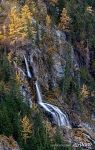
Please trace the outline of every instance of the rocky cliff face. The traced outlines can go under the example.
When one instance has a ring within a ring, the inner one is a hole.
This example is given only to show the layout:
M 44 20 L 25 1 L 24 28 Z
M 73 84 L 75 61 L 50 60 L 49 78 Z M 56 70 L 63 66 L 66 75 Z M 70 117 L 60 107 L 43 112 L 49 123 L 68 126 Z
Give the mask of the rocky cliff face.
M 68 47 L 68 49 L 70 49 L 70 47 L 68 43 L 66 42 L 65 38 L 65 34 L 60 31 L 55 29 L 47 30 L 43 29 L 42 32 L 45 32 L 43 33 L 47 35 L 45 36 L 50 36 L 47 34 L 51 34 L 51 37 L 50 37 L 52 41 L 47 41 L 50 40 L 49 37 L 44 37 L 48 39 L 44 39 L 46 43 L 40 43 L 42 42 L 41 40 L 38 47 L 35 42 L 35 45 L 34 45 L 31 43 L 29 43 L 27 47 L 24 45 L 20 48 L 18 47 L 16 51 L 18 56 L 19 55 L 26 54 L 27 58 L 29 60 L 30 66 L 31 64 L 34 68 L 35 76 L 39 78 L 39 80 L 43 80 L 41 84 L 44 84 L 44 87 L 48 87 L 46 88 L 49 89 L 49 80 L 50 80 L 53 87 L 59 86 L 58 85 L 58 80 L 60 81 L 64 76 L 64 69 L 66 64 L 66 59 L 69 50 L 67 50 L 67 52 L 65 52 L 66 47 Z M 60 46 L 59 43 L 59 42 L 61 42 Z M 53 48 L 51 47 L 54 46 Z M 37 40 L 36 38 L 35 40 Z M 50 45 L 51 44 L 53 45 Z
M 18 75 L 20 72 L 21 89 L 20 87 L 21 92 L 24 97 L 24 101 L 28 103 L 32 109 L 32 105 L 36 100 L 36 96 L 35 89 L 32 83 L 26 80 L 24 73 L 26 74 L 25 64 L 24 59 L 24 55 L 26 56 L 29 66 L 31 72 L 34 76 L 40 83 L 44 100 L 59 107 L 62 111 L 66 111 L 69 117 L 70 122 L 73 128 L 71 134 L 72 143 L 76 142 L 77 143 L 84 143 L 84 148 L 86 144 L 90 144 L 94 143 L 95 136 L 93 133 L 95 130 L 95 113 L 94 109 L 95 103 L 94 99 L 95 97 L 95 90 L 93 89 L 94 85 L 91 89 L 90 82 L 94 83 L 93 77 L 90 75 L 95 73 L 92 63 L 94 57 L 90 49 L 89 53 L 88 49 L 82 48 L 78 46 L 78 43 L 73 47 L 67 39 L 66 34 L 55 26 L 46 26 L 45 22 L 40 20 L 38 24 L 36 19 L 32 19 L 34 26 L 37 25 L 37 29 L 36 33 L 33 37 L 33 40 L 29 39 L 19 40 L 14 43 L 10 42 L 8 56 L 11 57 L 12 62 L 14 69 Z M 86 84 L 90 86 L 87 89 Z M 84 54 L 82 50 L 86 51 Z M 47 6 L 45 4 L 45 10 Z M 89 93 L 88 91 L 89 88 Z
M 64 111 L 65 110 L 69 116 L 69 118 L 70 122 L 73 127 L 73 128 L 70 134 L 71 135 L 72 143 L 77 143 L 76 146 L 80 146 L 78 144 L 82 145 L 81 144 L 85 145 L 89 145 L 86 147 L 92 147 L 93 140 L 94 142 L 95 135 L 92 134 L 95 129 L 93 120 L 90 121 L 91 113 L 87 108 L 78 101 L 77 93 L 72 89 L 72 85 L 76 92 L 76 87 L 77 88 L 81 91 L 82 82 L 81 84 L 82 81 L 80 73 L 81 66 L 80 66 L 75 52 L 74 51 L 73 47 L 66 41 L 66 35 L 62 32 L 58 30 L 55 28 L 53 28 L 49 30 L 44 27 L 43 27 L 40 32 L 40 39 L 39 43 L 36 44 L 36 38 L 33 44 L 29 41 L 29 43 L 27 44 L 22 45 L 17 47 L 16 52 L 15 58 L 19 59 L 20 67 L 23 69 L 21 70 L 25 69 L 23 66 L 24 59 L 23 55 L 25 55 L 28 61 L 29 66 L 31 71 L 34 70 L 34 76 L 39 80 L 42 90 L 43 95 L 45 100 L 49 102 L 58 106 Z M 35 100 L 35 97 L 33 101 L 33 94 L 35 95 L 34 89 L 33 89 L 29 91 L 29 84 L 22 84 L 22 86 L 26 88 L 26 91 L 28 91 L 28 97 L 26 92 L 25 96 L 29 98 L 25 99 L 29 101 L 28 103 L 32 106 L 31 101 L 31 99 L 33 103 Z M 41 38 L 43 31 L 46 36 L 43 44 Z M 82 112 L 80 107 L 84 107 L 87 109 Z M 49 33 L 52 41 L 48 41 L 49 35 Z M 75 86 L 72 80 L 75 79 Z M 69 92 L 70 89 L 73 92 Z M 52 44 L 53 50 L 51 47 Z M 68 92 L 67 96 L 66 92 Z M 87 112 L 88 116 L 86 114 Z M 92 126 L 93 123 L 93 128 Z

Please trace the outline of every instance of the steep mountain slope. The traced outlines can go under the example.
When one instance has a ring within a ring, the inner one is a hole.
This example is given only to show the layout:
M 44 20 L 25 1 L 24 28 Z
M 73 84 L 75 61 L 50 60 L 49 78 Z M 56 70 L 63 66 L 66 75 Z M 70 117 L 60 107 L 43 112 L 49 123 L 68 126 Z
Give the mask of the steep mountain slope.
M 36 129 L 33 125 L 34 131 L 34 136 L 36 133 L 36 139 L 38 143 L 36 149 L 40 150 L 52 148 L 53 150 L 52 144 L 56 144 L 57 141 L 59 144 L 59 147 L 55 146 L 56 150 L 61 147 L 61 140 L 64 144 L 64 141 L 70 143 L 68 149 L 73 149 L 74 145 L 76 147 L 82 147 L 83 150 L 84 147 L 93 148 L 95 143 L 95 76 L 94 78 L 95 72 L 95 37 L 94 35 L 95 31 L 94 27 L 95 23 L 95 14 L 94 1 L 77 1 L 73 0 L 67 1 L 56 0 L 56 1 L 51 0 L 47 1 L 40 0 L 36 1 L 35 0 L 31 1 L 17 1 L 13 2 L 9 0 L 10 1 L 2 1 L 0 5 L 0 39 L 1 57 L 0 55 L 1 63 L 1 76 L 5 76 L 4 79 L 1 78 L 1 87 L 4 86 L 6 95 L 7 77 L 8 79 L 9 69 L 6 72 L 7 66 L 2 66 L 2 62 L 7 60 L 11 66 L 14 73 L 10 73 L 10 78 L 15 78 L 18 90 L 22 97 L 21 99 L 26 103 L 25 109 L 29 108 L 29 112 L 25 111 L 25 115 L 19 116 L 22 118 L 27 114 L 29 118 L 30 118 L 30 122 L 36 120 L 30 117 L 29 116 L 36 117 L 36 113 L 40 112 L 44 109 L 42 114 L 46 114 L 43 118 L 46 122 L 43 124 L 38 124 L 41 126 L 48 124 L 53 132 L 57 127 L 54 123 L 52 119 L 60 118 L 60 110 L 65 115 L 72 128 L 68 130 L 65 124 L 65 129 L 62 125 L 58 130 L 57 137 L 59 133 L 61 134 L 58 141 L 54 136 L 52 139 L 53 143 L 51 141 L 50 137 L 47 136 L 51 132 L 44 132 L 44 127 L 42 127 L 43 134 L 39 136 L 37 140 L 37 136 Z M 11 134 L 19 143 L 21 147 L 23 142 L 25 142 L 23 148 L 29 150 L 29 145 L 33 146 L 35 145 L 35 139 L 33 134 L 28 141 L 19 140 L 18 133 L 15 137 L 15 130 L 13 129 L 13 133 L 7 134 L 9 135 Z M 15 113 L 23 113 L 23 104 L 20 103 L 21 108 L 19 108 L 18 101 L 13 98 L 14 103 L 14 107 L 17 106 L 18 111 Z M 1 132 L 0 134 L 4 134 L 7 135 L 5 129 L 2 129 L 3 124 L 0 128 Z M 10 120 L 8 125 L 12 124 L 12 128 L 15 128 L 15 123 Z M 47 142 L 45 137 L 46 144 L 43 149 L 43 140 L 46 135 L 47 137 Z M 47 114 L 46 111 L 47 108 L 52 113 Z M 4 95 L 1 89 L 1 97 Z M 34 143 L 32 145 L 30 141 L 32 139 Z M 51 123 L 50 123 L 45 119 L 48 118 Z M 41 90 L 39 88 L 37 82 L 39 83 Z M 38 94 L 42 92 L 42 97 Z M 6 100 L 7 103 L 8 99 L 5 94 Z M 18 122 L 18 128 L 21 125 Z M 3 56 L 7 56 L 6 60 Z M 70 147 L 71 143 L 73 146 L 72 148 Z M 2 102 L 0 103 L 1 107 L 2 107 Z M 9 105 L 7 109 L 11 108 Z M 13 108 L 10 113 L 11 116 Z M 48 143 L 50 143 L 50 147 L 49 148 Z M 44 102 L 42 104 L 42 98 Z M 37 125 L 37 122 L 33 124 Z M 19 135 L 21 130 L 17 129 L 19 130 Z M 5 68 L 5 72 L 2 72 L 4 70 Z M 56 115 L 54 116 L 54 111 Z M 8 87 L 10 89 L 9 84 Z M 3 99 L 0 101 L 4 101 Z M 64 147 L 61 148 L 65 149 Z

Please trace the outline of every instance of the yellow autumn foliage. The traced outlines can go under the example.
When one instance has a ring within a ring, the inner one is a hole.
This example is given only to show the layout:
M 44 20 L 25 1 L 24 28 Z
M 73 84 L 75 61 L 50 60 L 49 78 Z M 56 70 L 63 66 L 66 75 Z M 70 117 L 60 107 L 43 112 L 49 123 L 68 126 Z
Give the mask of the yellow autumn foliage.
M 21 130 L 23 138 L 26 144 L 26 141 L 29 137 L 30 139 L 30 135 L 32 132 L 32 123 L 31 125 L 30 121 L 27 116 L 24 116 L 21 121 L 22 132 Z
M 17 83 L 20 83 L 21 82 L 20 77 L 20 72 L 16 72 L 16 79 Z
M 28 6 L 29 5 L 24 5 L 21 10 L 21 18 L 22 30 L 23 32 L 22 37 L 26 37 L 28 34 L 28 30 L 31 29 L 31 26 L 32 14 Z
M 9 26 L 9 35 L 10 37 L 14 37 L 14 38 L 22 33 L 20 33 L 21 25 L 20 15 L 18 11 L 17 12 L 17 8 L 15 5 L 13 8 L 12 6 L 9 16 L 10 23 Z
M 0 39 L 1 41 L 4 37 L 4 36 L 0 30 Z
M 12 52 L 10 50 L 10 54 L 9 52 L 7 57 L 9 62 L 11 63 L 12 61 Z
M 18 10 L 17 6 L 13 6 L 11 9 L 9 16 L 9 34 L 10 38 L 14 39 L 15 40 L 17 38 L 22 38 L 20 37 L 25 38 L 27 36 L 28 36 L 29 29 L 32 30 L 32 20 L 31 22 L 32 18 L 32 14 L 30 10 L 28 5 L 24 5 L 21 10 L 22 11 Z
M 63 8 L 63 10 L 61 14 L 60 20 L 59 27 L 64 30 L 68 30 L 69 29 L 69 25 L 71 21 L 71 18 L 69 16 L 66 8 Z
M 87 98 L 89 96 L 89 92 L 88 88 L 84 83 L 81 89 L 81 93 L 82 99 L 85 98 Z
M 48 14 L 46 17 L 46 26 L 48 26 L 49 27 L 51 23 L 51 18 Z
M 30 11 L 29 7 L 26 5 L 24 5 L 21 10 L 21 14 L 22 16 L 21 17 L 23 21 L 26 21 L 27 19 L 31 19 L 32 15 L 32 13 Z

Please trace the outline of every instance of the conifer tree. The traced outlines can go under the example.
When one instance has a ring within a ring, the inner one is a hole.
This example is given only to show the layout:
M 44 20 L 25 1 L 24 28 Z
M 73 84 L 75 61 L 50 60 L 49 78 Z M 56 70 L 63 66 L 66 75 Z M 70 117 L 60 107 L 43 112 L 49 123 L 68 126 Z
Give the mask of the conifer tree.
M 69 16 L 67 11 L 66 8 L 63 8 L 60 19 L 59 27 L 64 30 L 68 30 L 69 28 L 69 26 L 71 19 Z
M 26 144 L 26 140 L 30 137 L 30 135 L 32 132 L 32 126 L 27 116 L 23 117 L 23 119 L 21 121 L 22 131 L 22 135 L 25 142 Z
M 21 10 L 21 17 L 22 31 L 22 37 L 27 36 L 29 33 L 29 30 L 31 30 L 30 33 L 32 31 L 31 28 L 32 18 L 32 14 L 29 9 L 28 5 L 24 5 Z
M 9 22 L 10 20 L 9 27 L 9 37 L 13 40 L 15 40 L 17 38 L 21 35 L 21 31 L 20 33 L 21 29 L 21 25 L 20 14 L 17 10 L 17 8 L 15 5 L 13 8 L 12 6 L 9 16 Z

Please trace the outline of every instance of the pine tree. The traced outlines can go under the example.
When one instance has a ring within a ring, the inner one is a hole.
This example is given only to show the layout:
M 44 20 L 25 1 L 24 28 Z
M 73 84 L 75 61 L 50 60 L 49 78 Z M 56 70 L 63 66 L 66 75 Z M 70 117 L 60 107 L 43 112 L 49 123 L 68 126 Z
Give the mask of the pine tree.
M 30 110 L 26 104 L 24 102 L 23 104 L 22 98 L 20 94 L 18 85 L 16 83 L 15 78 L 15 74 L 14 74 L 12 69 L 5 55 L 4 54 L 2 55 L 4 56 L 0 55 L 0 134 L 8 135 L 9 136 L 13 136 L 17 142 L 18 141 L 21 144 L 22 141 L 20 131 L 20 118 L 21 118 L 27 114 L 28 115 L 30 114 Z

